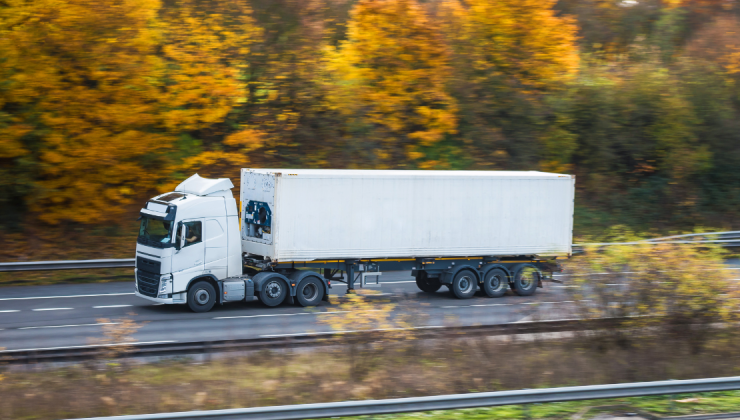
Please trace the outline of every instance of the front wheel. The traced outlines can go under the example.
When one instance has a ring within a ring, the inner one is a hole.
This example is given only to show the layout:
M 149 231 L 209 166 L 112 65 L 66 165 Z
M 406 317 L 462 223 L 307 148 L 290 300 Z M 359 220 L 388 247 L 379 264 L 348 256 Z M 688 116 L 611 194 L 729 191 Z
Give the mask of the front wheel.
M 187 303 L 189 308 L 194 312 L 200 313 L 201 312 L 208 312 L 214 306 L 216 298 L 216 293 L 214 288 L 208 281 L 199 281 L 193 285 L 188 292 L 187 297 Z

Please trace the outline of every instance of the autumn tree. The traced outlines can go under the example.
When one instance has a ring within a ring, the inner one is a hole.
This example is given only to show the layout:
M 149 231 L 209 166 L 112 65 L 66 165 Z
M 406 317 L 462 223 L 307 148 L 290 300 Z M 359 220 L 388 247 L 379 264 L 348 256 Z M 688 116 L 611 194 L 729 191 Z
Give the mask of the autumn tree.
M 321 51 L 342 37 L 350 3 L 330 0 L 255 0 L 251 2 L 253 20 L 264 31 L 245 59 L 245 77 L 248 87 L 245 99 L 235 107 L 217 131 L 211 129 L 199 136 L 203 141 L 203 152 L 184 158 L 176 169 L 179 178 L 196 171 L 207 176 L 223 176 L 238 177 L 240 168 L 247 166 L 276 167 L 280 166 L 341 167 L 347 163 L 343 153 L 344 144 L 340 129 L 342 125 L 341 115 L 331 108 L 326 98 L 328 90 L 320 76 L 325 63 Z M 165 188 L 177 185 L 174 181 Z
M 558 15 L 553 8 L 555 1 L 523 0 L 475 0 L 463 2 L 445 1 L 439 13 L 447 36 L 454 48 L 454 93 L 460 105 L 460 137 L 468 155 L 474 160 L 472 165 L 482 168 L 532 168 L 539 160 L 539 143 L 548 126 L 549 111 L 543 101 L 544 95 L 559 88 L 577 72 L 579 62 L 578 51 L 575 43 L 577 27 L 571 18 Z
M 450 75 L 449 54 L 436 22 L 430 19 L 418 3 L 413 0 L 360 0 L 352 11 L 347 31 L 347 39 L 328 53 L 327 75 L 336 88 L 331 99 L 333 107 L 345 115 L 348 138 L 345 145 L 349 153 L 360 157 L 376 168 L 399 167 L 415 167 L 426 168 L 438 166 L 440 162 L 428 158 L 424 152 L 457 131 L 456 101 L 448 94 L 447 85 Z
M 211 2 L 224 7 L 221 13 L 200 14 L 190 2 L 179 4 L 177 16 L 162 16 L 160 2 L 148 0 L 117 0 L 106 2 L 86 0 L 30 2 L 11 0 L 0 11 L 0 47 L 4 80 L 0 102 L 2 146 L 0 153 L 6 170 L 18 172 L 25 158 L 35 162 L 31 193 L 25 194 L 26 204 L 42 220 L 52 223 L 66 220 L 98 224 L 103 215 L 108 219 L 123 211 L 123 205 L 130 203 L 139 192 L 152 190 L 166 174 L 162 170 L 179 134 L 213 124 L 223 119 L 236 102 L 244 96 L 239 66 L 229 58 L 245 54 L 254 31 L 246 5 L 240 2 Z M 243 14 L 236 18 L 230 15 L 235 7 Z

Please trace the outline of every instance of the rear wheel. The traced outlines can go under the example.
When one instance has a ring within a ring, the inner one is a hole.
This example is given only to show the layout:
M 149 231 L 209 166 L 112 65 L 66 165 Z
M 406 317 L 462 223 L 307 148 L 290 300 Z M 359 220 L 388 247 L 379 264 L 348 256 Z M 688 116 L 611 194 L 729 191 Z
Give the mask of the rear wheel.
M 477 289 L 477 279 L 474 273 L 468 270 L 462 270 L 456 274 L 451 285 L 451 290 L 456 297 L 460 299 L 467 299 L 473 297 Z
M 314 277 L 308 277 L 299 284 L 296 293 L 296 297 L 299 304 L 304 307 L 318 305 L 322 299 L 324 294 L 324 287 L 321 281 Z
M 282 303 L 287 295 L 287 287 L 285 283 L 278 278 L 273 278 L 267 280 L 263 285 L 260 292 L 260 299 L 265 306 L 273 307 Z
M 419 289 L 425 292 L 429 293 L 433 293 L 437 291 L 441 288 L 441 284 L 438 278 L 429 278 L 427 271 L 420 271 L 416 277 L 416 283 Z
M 540 274 L 538 270 L 531 266 L 525 266 L 520 269 L 517 272 L 514 276 L 513 285 L 513 291 L 520 296 L 529 296 L 535 293 L 537 285 L 540 280 Z
M 507 275 L 502 269 L 496 268 L 486 272 L 483 283 L 483 290 L 488 297 L 500 297 L 504 295 L 508 286 Z
M 216 293 L 213 285 L 206 281 L 198 281 L 192 286 L 188 292 L 187 299 L 188 307 L 194 312 L 206 312 L 212 309 L 215 303 L 216 297 Z

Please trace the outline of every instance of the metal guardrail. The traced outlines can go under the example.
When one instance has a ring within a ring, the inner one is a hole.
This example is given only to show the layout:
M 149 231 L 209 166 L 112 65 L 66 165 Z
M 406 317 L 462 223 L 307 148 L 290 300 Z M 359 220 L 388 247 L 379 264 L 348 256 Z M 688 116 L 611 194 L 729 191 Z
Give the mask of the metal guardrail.
M 461 409 L 468 408 L 599 399 L 734 390 L 740 389 L 740 377 L 715 378 L 602 385 L 538 389 L 461 394 L 423 397 L 310 404 L 203 411 L 100 417 L 94 420 L 148 420 L 153 419 L 192 420 L 216 419 L 221 420 L 249 420 L 253 419 L 274 420 L 281 420 L 388 414 L 406 412 Z
M 125 268 L 129 267 L 133 268 L 135 265 L 135 258 L 128 259 L 108 259 L 86 260 L 41 261 L 27 262 L 0 263 L 0 271 L 10 272 L 13 271 L 30 271 L 53 270 L 87 269 L 100 268 Z
M 110 259 L 88 260 L 46 261 L 0 263 L 0 272 L 23 271 L 60 270 L 83 269 L 116 268 L 131 268 L 135 266 L 135 259 Z M 573 244 L 573 249 L 578 251 L 588 246 L 633 245 L 656 243 L 691 244 L 711 243 L 718 244 L 728 247 L 740 246 L 740 231 L 729 231 L 725 232 L 714 232 L 677 235 L 631 242 Z M 707 237 L 717 237 L 717 239 L 707 239 Z
M 574 248 L 581 248 L 589 246 L 603 246 L 626 245 L 638 245 L 662 243 L 679 244 L 695 244 L 710 243 L 719 244 L 727 247 L 740 246 L 740 231 L 728 231 L 724 232 L 714 232 L 698 233 L 678 235 L 627 242 L 590 243 L 576 244 L 571 245 Z M 717 239 L 708 239 L 713 237 Z

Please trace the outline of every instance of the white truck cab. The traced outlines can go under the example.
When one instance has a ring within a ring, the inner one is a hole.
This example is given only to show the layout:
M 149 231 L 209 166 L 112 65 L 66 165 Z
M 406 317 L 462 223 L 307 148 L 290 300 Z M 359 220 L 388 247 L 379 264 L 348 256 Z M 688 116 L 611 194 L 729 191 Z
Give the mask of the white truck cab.
M 236 202 L 231 191 L 233 184 L 229 179 L 205 179 L 196 174 L 180 184 L 175 191 L 157 196 L 148 201 L 141 211 L 141 223 L 136 249 L 136 295 L 158 303 L 190 303 L 194 310 L 209 310 L 215 301 L 220 288 L 217 281 L 230 277 L 239 277 L 242 273 L 241 246 L 239 236 L 239 219 Z M 196 291 L 191 287 L 198 282 L 200 286 Z M 194 295 L 188 300 L 188 290 Z M 203 308 L 197 308 L 199 302 Z

